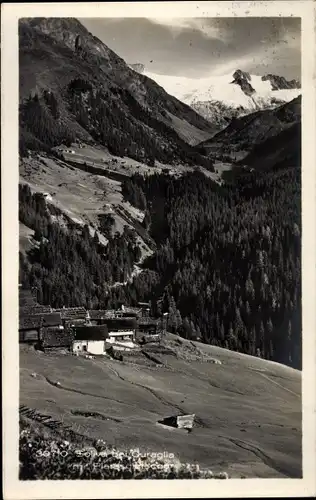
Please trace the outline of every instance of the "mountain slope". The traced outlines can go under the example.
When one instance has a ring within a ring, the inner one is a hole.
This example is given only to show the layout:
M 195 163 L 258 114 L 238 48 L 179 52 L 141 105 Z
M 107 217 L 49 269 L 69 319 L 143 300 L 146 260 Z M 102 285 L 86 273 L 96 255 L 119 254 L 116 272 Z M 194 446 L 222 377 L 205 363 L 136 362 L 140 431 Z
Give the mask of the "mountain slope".
M 242 161 L 242 163 L 257 169 L 263 169 L 287 167 L 296 167 L 301 165 L 301 123 L 295 123 L 279 133 L 275 136 L 269 137 L 264 141 L 254 146 L 250 152 Z
M 139 448 L 140 452 L 167 452 L 174 455 L 174 463 L 198 463 L 201 468 L 215 472 L 226 470 L 231 478 L 271 478 L 302 477 L 301 424 L 301 374 L 296 370 L 263 360 L 212 346 L 205 346 L 180 339 L 168 334 L 164 342 L 177 355 L 159 354 L 162 364 L 159 369 L 139 354 L 132 357 L 125 356 L 124 363 L 106 359 L 87 360 L 80 357 L 43 353 L 23 346 L 20 350 L 21 373 L 20 377 L 21 387 L 20 403 L 63 424 L 59 431 L 62 436 L 66 426 L 79 434 L 84 441 L 101 438 L 109 444 L 122 449 Z M 168 416 L 192 413 L 196 414 L 196 422 L 191 433 L 161 425 L 157 422 Z M 196 353 L 195 360 L 184 359 L 183 351 Z M 33 419 L 33 425 L 49 431 L 49 427 Z M 211 358 L 219 360 L 221 364 L 203 361 Z M 93 417 L 85 415 L 89 410 Z M 60 386 L 53 385 L 58 381 Z
M 217 131 L 226 126 L 232 118 L 242 116 L 257 110 L 273 108 L 297 97 L 300 93 L 300 84 L 294 80 L 288 82 L 285 78 L 272 75 L 261 76 L 251 75 L 240 70 L 226 75 L 197 79 L 156 74 L 144 71 L 144 74 L 156 81 L 170 93 L 189 105 L 199 113 L 217 126 Z
M 21 135 L 28 145 L 40 147 L 48 141 L 48 146 L 57 145 L 63 136 L 70 142 L 75 138 L 87 141 L 96 141 L 113 149 L 118 153 L 152 162 L 155 158 L 163 162 L 178 160 L 185 161 L 195 151 L 187 144 L 193 144 L 210 135 L 212 128 L 210 124 L 188 106 L 169 95 L 155 83 L 134 71 L 119 57 L 99 40 L 88 32 L 76 19 L 38 18 L 20 20 L 19 31 L 20 53 L 20 100 L 23 104 L 20 115 Z M 31 93 L 34 99 L 28 99 Z
M 297 135 L 285 134 L 281 135 L 279 144 L 278 136 L 294 125 L 296 130 L 300 127 L 301 115 L 301 95 L 290 102 L 275 109 L 258 111 L 239 118 L 234 119 L 226 128 L 207 141 L 204 141 L 200 146 L 210 153 L 221 151 L 221 152 L 240 153 L 244 156 L 254 147 L 263 143 L 269 139 L 272 147 L 287 147 L 297 149 L 301 146 Z M 265 148 L 262 146 L 254 155 L 264 154 Z M 297 139 L 292 143 L 293 137 Z M 287 138 L 290 139 L 287 145 Z

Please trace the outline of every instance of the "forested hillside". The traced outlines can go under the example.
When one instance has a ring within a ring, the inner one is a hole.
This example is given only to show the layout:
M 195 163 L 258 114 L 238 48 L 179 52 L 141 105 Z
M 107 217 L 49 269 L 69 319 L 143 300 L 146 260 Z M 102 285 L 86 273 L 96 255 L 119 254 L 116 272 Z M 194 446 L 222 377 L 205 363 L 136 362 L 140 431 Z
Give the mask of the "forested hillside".
M 250 165 L 256 169 L 270 168 L 279 163 L 284 163 L 283 167 L 301 165 L 300 158 L 301 101 L 301 96 L 298 97 L 287 103 L 273 109 L 260 110 L 232 120 L 228 126 L 210 139 L 205 141 L 200 144 L 201 152 L 212 154 L 217 153 L 232 155 L 235 159 L 239 159 L 243 162 Z
M 170 311 L 169 326 L 184 336 L 190 338 L 200 337 L 202 341 L 288 363 L 298 367 L 301 363 L 300 345 L 301 341 L 301 272 L 300 169 L 289 169 L 263 175 L 253 174 L 240 177 L 235 185 L 219 187 L 198 174 L 189 175 L 179 181 L 158 176 L 145 180 L 139 177 L 133 179 L 150 200 L 151 234 L 159 240 L 161 246 L 149 266 L 160 275 L 160 282 L 155 292 L 164 296 L 163 307 Z
M 38 299 L 40 303 L 49 304 L 55 307 L 78 305 L 83 305 L 87 307 L 98 307 L 106 301 L 109 287 L 115 283 L 125 281 L 133 269 L 133 265 L 140 257 L 141 252 L 136 243 L 135 233 L 126 227 L 122 235 L 116 235 L 109 237 L 108 231 L 109 244 L 105 246 L 100 244 L 97 234 L 91 237 L 88 226 L 81 227 L 69 221 L 67 228 L 62 228 L 53 218 L 57 209 L 51 204 L 48 209 L 44 196 L 38 193 L 32 194 L 27 185 L 20 185 L 19 194 L 19 220 L 35 231 L 34 236 L 38 244 L 29 254 L 27 260 L 20 251 L 20 281 L 24 287 L 36 287 L 38 291 Z
M 169 312 L 168 329 L 185 337 L 301 367 L 301 238 L 300 131 L 301 97 L 277 108 L 256 112 L 231 121 L 228 127 L 212 138 L 214 126 L 188 106 L 170 95 L 152 80 L 135 72 L 108 47 L 86 30 L 80 22 L 72 18 L 35 18 L 19 20 L 20 113 L 20 157 L 29 156 L 29 164 L 35 158 L 34 151 L 60 156 L 58 168 L 76 169 L 76 164 L 67 161 L 54 147 L 62 144 L 68 147 L 76 141 L 80 158 L 83 144 L 93 149 L 97 145 L 103 148 L 102 159 L 120 156 L 167 171 L 161 164 L 188 171 L 188 165 L 197 169 L 177 179 L 171 175 L 155 173 L 147 177 L 136 175 L 128 178 L 128 165 L 124 164 L 126 180 L 114 187 L 99 183 L 98 191 L 88 191 L 87 179 L 80 181 L 82 196 L 87 196 L 86 211 L 92 211 L 89 202 L 101 192 L 99 208 L 117 210 L 122 196 L 146 215 L 137 222 L 144 242 L 149 235 L 154 241 L 155 253 L 140 263 L 141 253 L 135 232 L 121 225 L 122 234 L 112 234 L 112 218 L 105 218 L 98 229 L 108 242 L 102 245 L 87 225 L 83 227 L 69 219 L 65 225 L 58 224 L 56 201 L 50 205 L 42 194 L 32 194 L 28 185 L 20 185 L 19 220 L 28 228 L 35 231 L 32 247 L 27 256 L 20 253 L 20 280 L 24 286 L 36 286 L 39 291 L 39 301 L 56 307 L 77 305 L 95 308 L 116 307 L 121 303 L 132 304 L 139 300 L 152 300 L 154 313 Z M 32 189 L 44 192 L 61 186 L 65 188 L 59 202 L 63 208 L 78 202 L 79 194 L 68 197 L 65 179 L 47 175 L 45 163 L 41 167 L 45 182 L 37 175 L 25 177 Z M 216 182 L 208 177 L 216 160 L 222 172 Z M 103 162 L 98 172 L 105 176 L 108 164 Z M 133 274 L 135 263 L 142 266 L 142 272 Z M 128 218 L 130 225 L 136 228 L 136 222 Z M 226 160 L 231 168 L 223 170 Z
M 20 155 L 25 156 L 28 150 L 48 150 L 53 146 L 70 143 L 76 139 L 104 145 L 114 154 L 134 158 L 152 166 L 156 160 L 164 163 L 185 162 L 211 167 L 211 162 L 191 146 L 211 134 L 212 125 L 188 106 L 169 95 L 153 81 L 135 72 L 118 56 L 99 40 L 91 35 L 77 19 L 37 18 L 33 19 L 21 19 L 19 25 L 20 112 Z M 190 130 L 190 136 L 185 142 L 186 130 Z

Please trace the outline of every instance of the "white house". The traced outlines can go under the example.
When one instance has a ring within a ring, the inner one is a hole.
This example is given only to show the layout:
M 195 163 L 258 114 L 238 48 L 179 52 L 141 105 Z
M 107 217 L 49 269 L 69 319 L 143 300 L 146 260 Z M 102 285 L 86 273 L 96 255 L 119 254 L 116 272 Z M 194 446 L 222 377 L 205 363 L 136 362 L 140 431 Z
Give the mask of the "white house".
M 74 336 L 72 344 L 72 349 L 74 353 L 86 352 L 91 354 L 100 355 L 104 355 L 106 346 L 106 341 L 108 334 L 107 325 L 99 325 L 97 326 L 78 326 L 73 328 L 73 332 Z
M 116 349 L 121 350 L 128 350 L 133 348 L 136 346 L 135 341 L 137 323 L 135 318 L 110 318 L 105 320 L 108 329 L 108 333 L 106 341 L 107 347 L 115 345 Z
M 115 346 L 119 351 L 121 346 L 122 350 L 129 348 L 134 348 L 135 346 L 135 331 L 133 330 L 124 330 L 120 331 L 115 331 L 109 332 L 109 335 L 106 341 L 107 344 L 112 345 L 110 344 L 115 344 Z

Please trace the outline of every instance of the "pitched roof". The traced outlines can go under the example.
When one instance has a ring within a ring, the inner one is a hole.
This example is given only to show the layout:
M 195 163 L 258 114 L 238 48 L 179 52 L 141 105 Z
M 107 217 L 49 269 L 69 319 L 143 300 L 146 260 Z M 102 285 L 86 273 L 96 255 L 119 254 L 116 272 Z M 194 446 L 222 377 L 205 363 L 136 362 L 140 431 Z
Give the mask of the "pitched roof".
M 19 322 L 19 330 L 33 329 L 33 328 L 37 329 L 41 327 L 52 326 L 56 326 L 61 325 L 61 315 L 57 313 L 47 313 L 49 314 L 44 314 L 22 315 L 20 313 Z
M 42 316 L 43 320 L 42 326 L 46 327 L 51 326 L 58 326 L 62 324 L 62 320 L 61 315 L 62 314 L 54 312 L 50 314 L 46 314 Z
M 107 310 L 90 310 L 88 311 L 90 318 L 92 320 L 105 318 L 108 312 Z
M 142 318 L 138 318 L 138 325 L 144 325 L 153 326 L 157 326 L 158 324 L 158 320 L 154 318 L 146 317 L 140 317 Z
M 74 340 L 82 340 L 87 341 L 96 340 L 94 341 L 101 340 L 99 341 L 104 340 L 109 337 L 108 336 L 108 329 L 106 325 L 102 325 L 98 326 L 79 326 L 75 327 L 72 329 L 74 337 Z
M 109 309 L 111 310 L 102 310 L 99 317 L 98 316 L 98 310 L 93 310 L 89 311 L 90 317 L 92 319 L 106 319 L 129 318 L 138 316 L 134 313 L 128 311 Z
M 20 316 L 19 321 L 19 330 L 23 330 L 36 329 L 40 328 L 41 324 L 41 320 L 39 315 L 35 315 L 31 316 Z
M 142 308 L 140 307 L 126 307 L 125 305 L 123 310 L 122 308 L 122 312 L 125 313 L 130 313 L 134 314 L 139 315 L 142 313 Z
M 43 347 L 70 347 L 73 337 L 70 331 L 61 330 L 58 328 L 52 327 L 48 327 L 43 330 L 42 341 Z
M 54 309 L 53 312 L 59 312 L 61 315 L 62 319 L 66 320 L 77 319 L 85 319 L 87 314 L 86 308 L 82 307 L 74 307 L 72 308 L 62 308 Z
M 33 304 L 35 305 L 31 305 L 21 306 L 19 308 L 19 312 L 20 316 L 29 316 L 34 315 L 51 313 L 52 309 L 48 306 L 38 305 L 40 304 Z
M 107 326 L 109 331 L 125 330 L 136 329 L 137 325 L 137 322 L 135 318 L 109 318 L 104 320 L 104 321 Z

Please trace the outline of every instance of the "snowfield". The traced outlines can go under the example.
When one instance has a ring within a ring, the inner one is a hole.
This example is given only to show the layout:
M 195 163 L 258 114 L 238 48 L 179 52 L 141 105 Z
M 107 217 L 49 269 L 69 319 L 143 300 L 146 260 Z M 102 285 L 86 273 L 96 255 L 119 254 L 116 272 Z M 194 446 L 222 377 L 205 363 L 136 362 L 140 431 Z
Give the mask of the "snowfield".
M 161 86 L 170 94 L 189 105 L 196 102 L 219 101 L 231 107 L 236 108 L 242 107 L 246 110 L 253 111 L 259 108 L 266 107 L 273 105 L 275 100 L 280 101 L 287 102 L 297 97 L 301 93 L 301 89 L 272 90 L 272 86 L 269 80 L 263 81 L 259 75 L 251 75 L 250 85 L 257 91 L 251 96 L 247 96 L 238 84 L 232 83 L 234 79 L 232 73 L 220 76 L 213 76 L 206 78 L 197 79 L 175 76 L 157 74 L 145 71 L 145 75 L 155 81 Z

